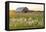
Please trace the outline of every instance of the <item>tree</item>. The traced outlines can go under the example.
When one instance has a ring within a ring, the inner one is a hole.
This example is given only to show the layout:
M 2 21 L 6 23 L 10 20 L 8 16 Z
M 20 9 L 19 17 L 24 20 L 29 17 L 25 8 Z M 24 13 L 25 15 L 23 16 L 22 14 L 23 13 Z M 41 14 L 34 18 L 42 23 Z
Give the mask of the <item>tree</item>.
M 16 11 L 12 10 L 14 11 L 9 11 L 9 16 L 13 18 L 17 17 L 16 16 Z

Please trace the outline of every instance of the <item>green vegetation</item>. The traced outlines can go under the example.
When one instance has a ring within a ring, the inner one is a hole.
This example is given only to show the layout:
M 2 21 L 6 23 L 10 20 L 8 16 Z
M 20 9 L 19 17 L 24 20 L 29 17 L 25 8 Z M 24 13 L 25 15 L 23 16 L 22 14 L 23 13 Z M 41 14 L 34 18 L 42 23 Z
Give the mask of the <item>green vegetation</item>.
M 43 12 L 29 12 L 31 13 L 27 12 L 29 13 L 16 13 L 16 17 L 12 18 L 14 17 L 10 17 L 10 21 L 9 28 L 12 29 L 19 29 L 32 28 L 40 28 L 44 27 L 44 23 L 43 18 L 44 20 Z

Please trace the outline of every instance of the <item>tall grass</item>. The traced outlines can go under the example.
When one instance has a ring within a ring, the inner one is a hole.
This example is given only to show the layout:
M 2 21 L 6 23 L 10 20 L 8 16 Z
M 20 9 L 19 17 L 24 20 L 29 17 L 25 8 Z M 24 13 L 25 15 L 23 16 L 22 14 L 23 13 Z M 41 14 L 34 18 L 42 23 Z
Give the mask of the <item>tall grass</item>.
M 18 29 L 31 28 L 40 28 L 44 27 L 43 18 L 44 20 L 43 12 L 32 12 L 30 13 L 16 13 L 16 17 L 12 18 L 10 18 L 10 22 L 9 27 L 11 29 Z M 17 19 L 19 20 L 16 20 Z M 22 21 L 22 19 L 23 19 L 23 20 Z

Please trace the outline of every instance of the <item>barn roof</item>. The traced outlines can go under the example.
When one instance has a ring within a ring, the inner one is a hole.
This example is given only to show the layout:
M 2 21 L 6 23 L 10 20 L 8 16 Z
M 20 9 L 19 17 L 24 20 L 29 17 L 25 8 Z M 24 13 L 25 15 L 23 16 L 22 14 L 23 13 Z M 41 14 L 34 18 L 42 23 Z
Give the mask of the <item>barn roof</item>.
M 20 7 L 15 10 L 17 11 L 24 11 L 22 10 L 28 7 L 26 7 Z

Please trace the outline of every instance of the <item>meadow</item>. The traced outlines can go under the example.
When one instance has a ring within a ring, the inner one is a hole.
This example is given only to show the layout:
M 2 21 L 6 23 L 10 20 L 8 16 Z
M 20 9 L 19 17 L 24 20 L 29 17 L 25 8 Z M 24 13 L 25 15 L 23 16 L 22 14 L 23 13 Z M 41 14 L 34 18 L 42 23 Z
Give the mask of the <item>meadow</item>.
M 38 12 L 35 11 L 33 12 L 21 13 L 16 13 L 14 18 L 14 16 L 10 17 L 9 18 L 9 28 L 12 29 L 20 29 L 33 28 L 43 28 L 44 26 L 44 16 L 43 11 L 40 11 Z

